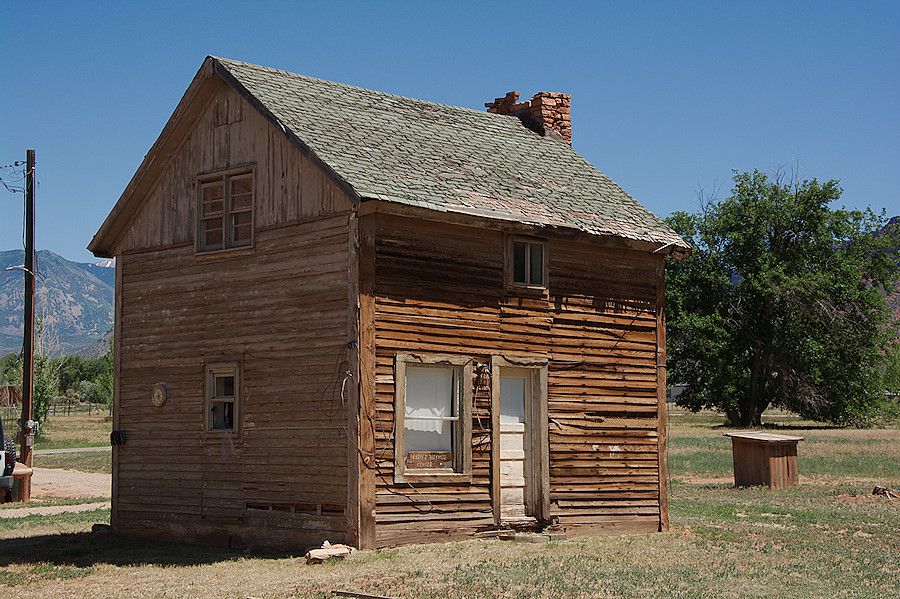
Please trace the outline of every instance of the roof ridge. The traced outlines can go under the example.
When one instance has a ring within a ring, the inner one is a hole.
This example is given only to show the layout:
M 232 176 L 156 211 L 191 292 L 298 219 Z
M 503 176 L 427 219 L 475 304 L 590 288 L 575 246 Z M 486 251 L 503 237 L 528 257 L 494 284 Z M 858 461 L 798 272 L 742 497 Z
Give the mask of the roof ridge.
M 210 55 L 207 58 L 212 58 L 227 67 L 228 63 L 271 73 L 276 73 L 311 82 L 343 87 L 350 89 L 397 99 L 443 108 L 449 108 L 490 118 L 494 117 L 517 118 L 513 116 L 489 113 L 482 109 L 455 105 L 427 100 L 350 84 L 295 72 L 238 60 Z

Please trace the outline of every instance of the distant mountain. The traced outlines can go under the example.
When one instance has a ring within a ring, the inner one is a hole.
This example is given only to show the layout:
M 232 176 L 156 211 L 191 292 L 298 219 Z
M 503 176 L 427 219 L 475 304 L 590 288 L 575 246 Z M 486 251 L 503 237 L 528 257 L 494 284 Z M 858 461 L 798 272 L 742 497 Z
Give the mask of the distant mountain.
M 113 326 L 115 268 L 95 264 L 71 262 L 50 251 L 40 250 L 36 257 L 38 273 L 35 292 L 35 315 L 43 323 L 45 344 L 49 353 L 67 355 L 88 347 L 98 340 Z M 24 250 L 0 251 L 0 355 L 21 351 L 23 333 L 24 277 L 23 272 Z
M 78 351 L 75 355 L 84 359 L 93 359 L 98 358 L 106 354 L 110 348 L 110 342 L 113 336 L 114 329 L 110 328 L 102 337 L 91 345 Z

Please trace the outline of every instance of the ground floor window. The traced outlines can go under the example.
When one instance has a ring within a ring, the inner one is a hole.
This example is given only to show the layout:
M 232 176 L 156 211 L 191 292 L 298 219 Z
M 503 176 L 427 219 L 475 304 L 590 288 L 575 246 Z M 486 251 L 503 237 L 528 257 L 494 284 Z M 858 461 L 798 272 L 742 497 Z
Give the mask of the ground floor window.
M 395 361 L 395 475 L 398 479 L 430 477 L 434 478 L 466 476 L 471 474 L 471 416 L 473 377 L 471 359 L 454 356 L 398 354 Z
M 238 363 L 209 363 L 206 368 L 206 431 L 235 431 L 237 427 L 240 391 L 240 367 Z

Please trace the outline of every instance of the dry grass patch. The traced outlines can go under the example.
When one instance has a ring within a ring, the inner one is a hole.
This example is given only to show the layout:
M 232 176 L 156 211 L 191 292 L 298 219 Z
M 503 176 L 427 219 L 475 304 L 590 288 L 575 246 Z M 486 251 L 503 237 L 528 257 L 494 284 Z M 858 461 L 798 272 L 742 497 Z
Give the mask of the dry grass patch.
M 48 417 L 42 425 L 36 441 L 35 449 L 50 449 L 84 447 L 93 447 L 109 445 L 109 436 L 112 429 L 112 420 L 108 413 L 95 411 L 92 415 L 85 412 L 74 412 L 70 415 L 58 414 Z
M 800 436 L 805 439 L 798 444 L 798 462 L 801 484 L 843 485 L 848 484 L 879 484 L 895 487 L 900 484 L 900 426 L 865 429 L 840 428 L 782 416 L 764 417 L 765 431 Z M 688 482 L 703 483 L 733 480 L 733 469 L 731 441 L 723 434 L 739 430 L 725 426 L 723 417 L 712 413 L 701 413 L 670 417 L 668 430 L 669 440 L 668 455 L 669 475 L 673 482 Z
M 20 538 L 0 542 L 0 577 L 7 576 L 5 597 L 195 597 L 326 598 L 336 588 L 400 598 L 449 599 L 511 597 L 724 597 L 775 596 L 793 598 L 898 596 L 900 592 L 900 532 L 895 525 L 900 515 L 900 501 L 864 496 L 859 489 L 814 487 L 774 492 L 762 489 L 734 489 L 729 486 L 675 485 L 671 499 L 673 530 L 669 533 L 588 538 L 540 545 L 483 540 L 359 552 L 347 561 L 310 566 L 299 555 L 244 553 L 217 548 L 148 543 L 84 534 L 37 536 L 25 531 Z M 90 516 L 72 515 L 84 519 L 84 530 L 89 530 Z
M 74 470 L 82 472 L 111 474 L 111 451 L 91 451 L 85 452 L 54 454 L 38 454 L 33 456 L 33 465 L 40 468 L 48 468 Z
M 669 533 L 588 538 L 540 545 L 483 540 L 359 552 L 347 560 L 308 566 L 300 555 L 235 551 L 210 547 L 141 542 L 89 534 L 92 523 L 108 521 L 108 511 L 22 519 L 22 523 L 0 519 L 0 590 L 4 597 L 153 598 L 197 597 L 324 598 L 341 589 L 399 598 L 456 599 L 577 597 L 581 598 L 665 597 L 680 598 L 772 596 L 791 598 L 900 596 L 900 501 L 871 495 L 871 477 L 883 477 L 888 486 L 900 486 L 900 432 L 896 428 L 857 431 L 822 427 L 796 428 L 796 418 L 780 429 L 807 438 L 799 446 L 803 483 L 798 490 L 734 489 L 732 483 L 730 441 L 722 436 L 721 417 L 701 416 L 682 421 L 670 420 L 670 509 L 673 528 Z M 685 484 L 703 477 L 728 480 L 720 484 Z

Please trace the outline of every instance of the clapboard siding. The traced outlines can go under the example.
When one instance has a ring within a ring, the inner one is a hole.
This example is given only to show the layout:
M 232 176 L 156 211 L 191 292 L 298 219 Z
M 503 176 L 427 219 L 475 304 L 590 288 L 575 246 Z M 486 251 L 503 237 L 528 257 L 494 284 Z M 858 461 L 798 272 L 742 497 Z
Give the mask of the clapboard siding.
M 473 463 L 471 484 L 394 484 L 393 477 L 394 390 L 393 359 L 398 352 L 465 356 L 487 365 L 493 355 L 548 358 L 548 396 L 551 517 L 570 533 L 657 530 L 660 525 L 658 405 L 657 258 L 633 251 L 604 248 L 548 238 L 548 296 L 519 292 L 504 285 L 504 236 L 501 232 L 377 215 L 375 251 L 375 366 L 377 486 L 376 535 L 378 545 L 448 539 L 484 530 L 494 525 L 490 488 L 490 381 L 477 380 L 473 420 Z
M 179 145 L 169 166 L 163 171 L 144 204 L 117 244 L 117 253 L 194 243 L 196 226 L 195 215 L 199 193 L 196 184 L 198 175 L 241 166 L 252 167 L 254 172 L 254 223 L 257 230 L 350 210 L 352 203 L 325 175 L 296 149 L 282 132 L 274 127 L 227 84 L 216 78 L 205 83 L 212 88 L 206 109 L 201 112 L 183 140 L 171 140 Z
M 316 538 L 345 539 L 348 453 L 346 407 L 340 396 L 340 376 L 347 370 L 349 214 L 345 213 L 277 227 L 257 228 L 253 249 L 196 256 L 192 243 L 128 254 L 122 274 L 119 395 L 118 427 L 127 433 L 127 443 L 116 450 L 116 529 L 123 533 L 142 537 L 154 531 L 184 540 L 251 543 L 264 541 L 272 530 L 278 531 L 268 542 L 315 542 Z M 204 363 L 240 361 L 241 381 L 238 430 L 233 434 L 204 431 Z M 160 409 L 150 404 L 150 391 L 155 383 L 165 383 L 169 398 Z

